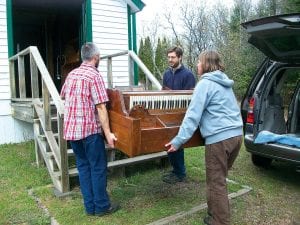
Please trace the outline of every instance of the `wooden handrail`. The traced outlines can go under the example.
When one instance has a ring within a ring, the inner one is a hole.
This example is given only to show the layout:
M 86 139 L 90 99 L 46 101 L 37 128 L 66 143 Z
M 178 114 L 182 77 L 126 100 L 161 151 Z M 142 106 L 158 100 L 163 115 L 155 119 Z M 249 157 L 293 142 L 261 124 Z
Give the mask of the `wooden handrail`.
M 43 80 L 44 80 L 51 97 L 52 97 L 52 101 L 53 101 L 56 107 L 59 114 L 62 115 L 64 114 L 64 108 L 63 103 L 55 85 L 49 73 L 37 48 L 38 47 L 32 46 L 28 48 L 32 49 L 31 50 L 31 53 L 34 59 L 41 74 Z
M 128 51 L 123 51 L 118 53 L 102 56 L 100 58 L 101 60 L 111 58 L 120 56 L 125 55 L 129 54 L 128 53 Z
M 19 56 L 24 56 L 29 54 L 30 52 L 30 47 L 27 48 L 19 52 L 15 55 L 9 58 L 10 62 L 11 61 L 17 60 Z
M 57 190 L 63 193 L 68 192 L 70 189 L 69 179 L 70 175 L 68 164 L 68 158 L 67 143 L 63 138 L 64 103 L 60 96 L 58 91 L 36 46 L 31 46 L 9 58 L 9 62 L 11 94 L 11 100 L 14 102 L 27 102 L 32 101 L 34 108 L 34 113 L 35 117 L 34 122 L 35 142 L 37 159 L 39 154 L 43 157 L 45 163 L 48 168 L 51 178 Z M 146 75 L 147 80 L 150 80 L 160 91 L 161 85 L 153 75 L 133 51 L 124 51 L 122 52 L 101 57 L 101 59 L 107 59 L 108 77 L 108 81 L 111 86 L 113 84 L 112 71 L 112 58 L 128 54 L 129 66 L 129 70 L 130 74 L 133 74 L 133 69 L 134 61 Z M 57 120 L 58 136 L 53 131 L 51 113 L 51 108 L 53 102 L 57 110 Z M 26 83 L 25 77 L 31 76 L 31 97 L 27 98 L 26 93 Z M 29 62 L 24 58 L 29 56 L 30 74 L 26 74 L 25 63 Z M 41 76 L 42 88 L 38 88 L 40 75 Z M 46 143 L 40 139 L 41 135 L 45 137 Z M 125 164 L 135 162 L 131 160 L 121 163 Z M 53 171 L 53 164 L 57 165 L 55 167 L 58 171 Z M 116 162 L 111 162 L 112 165 L 120 165 Z M 136 161 L 145 160 L 142 158 L 137 158 Z M 154 157 L 146 156 L 147 160 Z M 16 90 L 19 90 L 18 96 Z M 42 90 L 41 97 L 40 94 L 40 90 Z M 19 82 L 15 82 L 17 78 Z M 131 79 L 131 84 L 132 84 L 133 79 Z
M 108 60 L 107 67 L 108 76 L 107 74 L 108 80 L 108 85 L 111 89 L 112 85 L 112 72 L 111 70 L 112 66 L 112 58 L 128 54 L 131 60 L 132 59 L 134 61 L 145 74 L 147 79 L 148 79 L 155 85 L 158 90 L 160 90 L 162 89 L 162 85 L 160 83 L 156 78 L 149 70 L 136 54 L 134 51 L 128 50 L 129 51 L 124 51 L 117 53 L 104 56 L 100 57 L 101 60 L 106 59 Z M 129 62 L 129 66 L 132 66 L 131 62 L 130 64 Z M 133 70 L 131 69 L 133 68 L 129 68 L 129 71 Z
M 64 110 L 63 101 L 62 101 L 53 81 L 43 60 L 36 46 L 30 46 L 13 56 L 9 58 L 9 60 L 13 65 L 13 61 L 20 59 L 20 57 L 31 54 L 32 57 L 34 62 L 38 69 L 50 95 L 56 107 L 59 114 L 59 115 L 63 115 L 64 114 Z M 36 88 L 38 87 L 32 87 L 32 93 L 36 93 Z M 38 73 L 34 73 L 35 76 Z
M 155 77 L 149 70 L 145 65 L 133 51 L 128 51 L 129 55 L 137 64 L 142 70 L 150 81 L 159 89 L 157 90 L 161 90 L 162 89 L 162 85 L 160 83 Z
M 64 108 L 64 104 L 43 60 L 36 46 L 30 46 L 10 58 L 9 57 L 11 90 L 11 96 L 13 101 L 20 100 L 29 100 L 26 95 L 25 66 L 24 58 L 29 55 L 31 84 L 31 100 L 35 110 L 35 114 L 40 122 L 41 126 L 36 122 L 35 135 L 35 139 L 36 149 L 42 149 L 44 160 L 49 170 L 52 179 L 57 189 L 63 193 L 70 190 L 68 166 L 67 145 L 66 140 L 63 139 L 63 128 Z M 57 112 L 58 142 L 56 141 L 52 127 L 51 108 L 53 102 Z M 54 180 L 56 179 L 51 171 L 51 165 L 49 157 L 47 156 L 49 152 L 51 152 L 61 176 L 61 180 Z M 40 127 L 47 140 L 47 143 L 44 147 L 43 144 L 39 139 L 39 129 Z M 41 77 L 42 87 L 42 101 L 40 100 L 39 87 L 39 73 Z M 16 82 L 15 73 L 15 66 L 17 66 L 18 83 Z M 19 96 L 16 95 L 16 89 L 19 89 Z

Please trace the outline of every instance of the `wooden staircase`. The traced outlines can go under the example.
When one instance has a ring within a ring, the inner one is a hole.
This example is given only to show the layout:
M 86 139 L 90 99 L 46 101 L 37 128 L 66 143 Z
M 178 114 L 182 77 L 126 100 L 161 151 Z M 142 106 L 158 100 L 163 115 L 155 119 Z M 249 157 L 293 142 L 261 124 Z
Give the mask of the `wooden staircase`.
M 68 145 L 67 141 L 63 139 L 63 121 L 64 117 L 63 106 L 63 101 L 60 97 L 58 92 L 38 50 L 35 46 L 31 46 L 9 58 L 10 74 L 12 116 L 17 119 L 32 123 L 33 124 L 35 148 L 36 162 L 38 166 L 46 165 L 57 193 L 66 193 L 70 191 L 70 177 L 78 176 L 78 172 L 76 168 L 75 159 L 73 151 Z M 115 149 L 108 149 L 108 168 L 114 168 L 161 158 L 166 156 L 166 152 L 162 152 L 118 160 L 115 160 Z M 123 53 L 103 57 L 108 60 L 108 86 L 112 86 L 112 78 L 111 67 L 112 57 L 118 56 L 122 54 L 128 54 L 142 69 L 149 78 L 150 81 L 160 89 L 159 83 L 133 52 L 128 51 Z M 30 78 L 30 87 L 26 87 L 26 79 Z M 31 96 L 27 96 L 26 89 L 31 89 Z M 25 75 L 29 69 L 30 73 Z M 29 65 L 24 63 L 29 61 Z

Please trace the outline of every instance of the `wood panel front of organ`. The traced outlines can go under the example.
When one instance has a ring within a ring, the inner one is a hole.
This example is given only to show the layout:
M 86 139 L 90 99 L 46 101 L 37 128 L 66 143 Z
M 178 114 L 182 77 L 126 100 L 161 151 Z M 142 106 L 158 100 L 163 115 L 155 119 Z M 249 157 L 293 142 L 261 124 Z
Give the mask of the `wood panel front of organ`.
M 177 134 L 192 96 L 192 90 L 184 91 L 176 91 L 172 90 L 162 91 L 123 91 L 116 89 L 106 89 L 110 100 L 108 104 L 108 110 L 110 121 L 110 126 L 112 131 L 116 136 L 118 140 L 115 143 L 115 147 L 130 157 L 152 153 L 166 150 L 164 145 L 172 139 Z M 192 147 L 202 145 L 205 143 L 203 141 L 198 128 L 192 138 L 183 147 Z

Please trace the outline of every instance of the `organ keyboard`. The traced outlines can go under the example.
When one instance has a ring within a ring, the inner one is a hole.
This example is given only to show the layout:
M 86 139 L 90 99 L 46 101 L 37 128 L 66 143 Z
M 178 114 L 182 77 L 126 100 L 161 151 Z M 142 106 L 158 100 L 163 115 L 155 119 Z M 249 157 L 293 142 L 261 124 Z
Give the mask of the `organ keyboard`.
M 167 109 L 186 108 L 187 108 L 189 104 L 191 99 L 191 95 L 189 94 L 184 94 L 179 95 L 175 95 L 177 96 L 171 95 L 160 95 L 152 96 L 154 95 L 131 96 L 130 99 L 129 107 L 130 109 L 136 105 L 143 105 L 145 108 L 150 109 L 159 109 L 163 110 Z
M 157 152 L 166 150 L 165 149 L 164 145 L 172 139 L 177 133 L 191 99 L 192 95 L 192 90 L 180 91 L 169 90 L 159 91 L 123 91 L 116 89 L 107 89 L 107 91 L 110 101 L 108 105 L 108 110 L 111 129 L 118 139 L 114 146 L 130 157 Z M 183 147 L 190 147 L 203 145 L 203 141 L 198 129 L 193 136 Z

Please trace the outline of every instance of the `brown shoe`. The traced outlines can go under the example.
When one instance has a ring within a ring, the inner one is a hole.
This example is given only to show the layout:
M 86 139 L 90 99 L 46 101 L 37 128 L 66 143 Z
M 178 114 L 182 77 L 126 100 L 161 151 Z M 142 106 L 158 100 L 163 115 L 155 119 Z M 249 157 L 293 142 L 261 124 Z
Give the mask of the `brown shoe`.
M 204 224 L 209 225 L 213 224 L 211 222 L 211 216 L 206 216 L 203 220 Z
M 169 173 L 171 174 L 168 174 L 162 177 L 162 181 L 169 184 L 175 184 L 179 182 L 183 182 L 187 179 L 184 177 L 179 177 L 175 174 L 173 173 Z
M 100 217 L 106 215 L 111 214 L 119 210 L 120 209 L 120 205 L 116 203 L 111 203 L 111 206 L 106 210 L 102 212 L 96 213 L 95 212 L 95 216 Z

